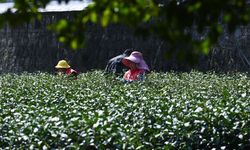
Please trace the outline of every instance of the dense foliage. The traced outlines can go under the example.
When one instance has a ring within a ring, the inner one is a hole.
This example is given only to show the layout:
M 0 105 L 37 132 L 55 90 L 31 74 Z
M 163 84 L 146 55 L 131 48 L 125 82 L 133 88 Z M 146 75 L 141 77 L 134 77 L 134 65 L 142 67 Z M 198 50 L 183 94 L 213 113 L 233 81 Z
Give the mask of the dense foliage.
M 77 80 L 68 80 L 62 77 L 44 73 L 30 74 L 25 73 L 20 75 L 12 74 L 0 75 L 0 147 L 7 149 L 33 149 L 38 148 L 42 149 L 63 148 L 71 149 L 84 148 L 91 145 L 99 149 L 191 149 L 245 149 L 250 148 L 250 82 L 247 74 L 238 74 L 219 75 L 212 73 L 202 73 L 198 72 L 182 73 L 152 73 L 148 74 L 146 81 L 141 83 L 137 83 L 125 84 L 113 77 L 106 77 L 100 70 L 81 74 Z
M 105 27 L 111 24 L 122 24 L 133 28 L 136 33 L 140 33 L 144 36 L 152 33 L 156 35 L 167 42 L 171 45 L 172 52 L 176 52 L 179 58 L 192 58 L 189 56 L 196 56 L 201 53 L 205 54 L 209 54 L 209 48 L 216 42 L 218 37 L 225 31 L 234 31 L 235 27 L 248 24 L 250 20 L 250 8 L 248 4 L 248 0 L 132 0 L 128 1 L 120 0 L 93 0 L 91 5 L 80 13 L 74 19 L 70 21 L 65 18 L 56 23 L 51 27 L 58 35 L 59 41 L 66 43 L 73 49 L 77 49 L 84 45 L 85 33 L 90 22 Z M 6 12 L 0 15 L 0 26 L 7 22 L 11 25 L 15 25 L 29 21 L 35 18 L 39 20 L 42 18 L 42 14 L 38 10 L 41 8 L 45 8 L 51 0 L 14 0 L 14 7 L 16 11 L 10 9 Z M 59 2 L 68 2 L 71 0 L 56 0 Z M 198 35 L 199 39 L 194 38 L 194 34 Z M 1 3 L 6 0 L 0 0 Z

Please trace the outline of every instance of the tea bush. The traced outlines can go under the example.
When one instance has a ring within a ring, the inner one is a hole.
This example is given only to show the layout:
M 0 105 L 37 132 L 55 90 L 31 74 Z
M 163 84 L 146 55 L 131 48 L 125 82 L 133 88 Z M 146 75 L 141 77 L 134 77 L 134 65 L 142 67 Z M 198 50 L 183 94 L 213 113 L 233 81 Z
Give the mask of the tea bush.
M 194 71 L 189 73 L 176 73 L 172 72 L 164 73 L 149 73 L 145 82 L 126 84 L 112 76 L 108 77 L 100 71 L 93 71 L 88 73 L 80 74 L 78 80 L 67 80 L 62 77 L 44 73 L 40 73 L 32 74 L 24 73 L 20 75 L 12 74 L 0 75 L 0 147 L 6 149 L 86 149 L 90 148 L 105 149 L 246 149 L 250 148 L 250 82 L 247 74 L 238 73 L 234 74 L 228 74 L 202 73 Z

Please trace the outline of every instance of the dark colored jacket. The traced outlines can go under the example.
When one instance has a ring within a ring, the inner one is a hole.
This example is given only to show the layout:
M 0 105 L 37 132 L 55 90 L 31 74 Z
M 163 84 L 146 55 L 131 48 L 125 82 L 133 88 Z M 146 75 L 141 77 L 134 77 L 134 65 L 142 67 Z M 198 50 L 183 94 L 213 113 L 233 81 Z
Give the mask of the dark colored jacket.
M 105 72 L 110 73 L 119 73 L 117 74 L 121 73 L 124 73 L 124 70 L 127 70 L 128 68 L 122 64 L 122 60 L 125 56 L 126 58 L 126 54 L 122 54 L 120 55 L 119 55 L 109 60 L 107 66 L 106 64 Z

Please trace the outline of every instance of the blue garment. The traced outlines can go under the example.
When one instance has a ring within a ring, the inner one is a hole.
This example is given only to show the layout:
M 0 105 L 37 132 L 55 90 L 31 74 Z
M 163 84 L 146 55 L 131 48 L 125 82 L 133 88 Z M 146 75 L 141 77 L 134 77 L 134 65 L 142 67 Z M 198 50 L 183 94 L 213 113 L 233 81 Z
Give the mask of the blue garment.
M 123 58 L 129 56 L 132 52 L 134 50 L 130 49 L 126 49 L 123 54 L 117 56 L 112 58 L 108 61 L 108 63 L 105 68 L 105 72 L 110 73 L 122 74 L 128 70 L 129 68 L 122 63 Z

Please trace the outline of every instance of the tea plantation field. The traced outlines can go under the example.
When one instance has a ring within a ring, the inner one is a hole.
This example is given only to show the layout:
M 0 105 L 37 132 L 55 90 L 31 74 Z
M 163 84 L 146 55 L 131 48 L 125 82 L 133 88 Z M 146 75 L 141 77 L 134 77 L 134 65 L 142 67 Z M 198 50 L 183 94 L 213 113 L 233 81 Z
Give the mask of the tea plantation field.
M 113 77 L 107 77 L 100 71 L 94 71 L 81 74 L 78 80 L 66 80 L 62 77 L 44 73 L 29 74 L 25 73 L 19 75 L 13 74 L 0 75 L 0 149 L 89 149 L 93 148 L 100 149 L 214 149 L 250 149 L 250 79 L 247 74 L 235 73 L 237 74 L 228 74 L 202 73 L 194 71 L 189 73 L 176 73 L 172 72 L 164 73 L 149 73 L 145 82 L 139 83 L 125 84 Z

